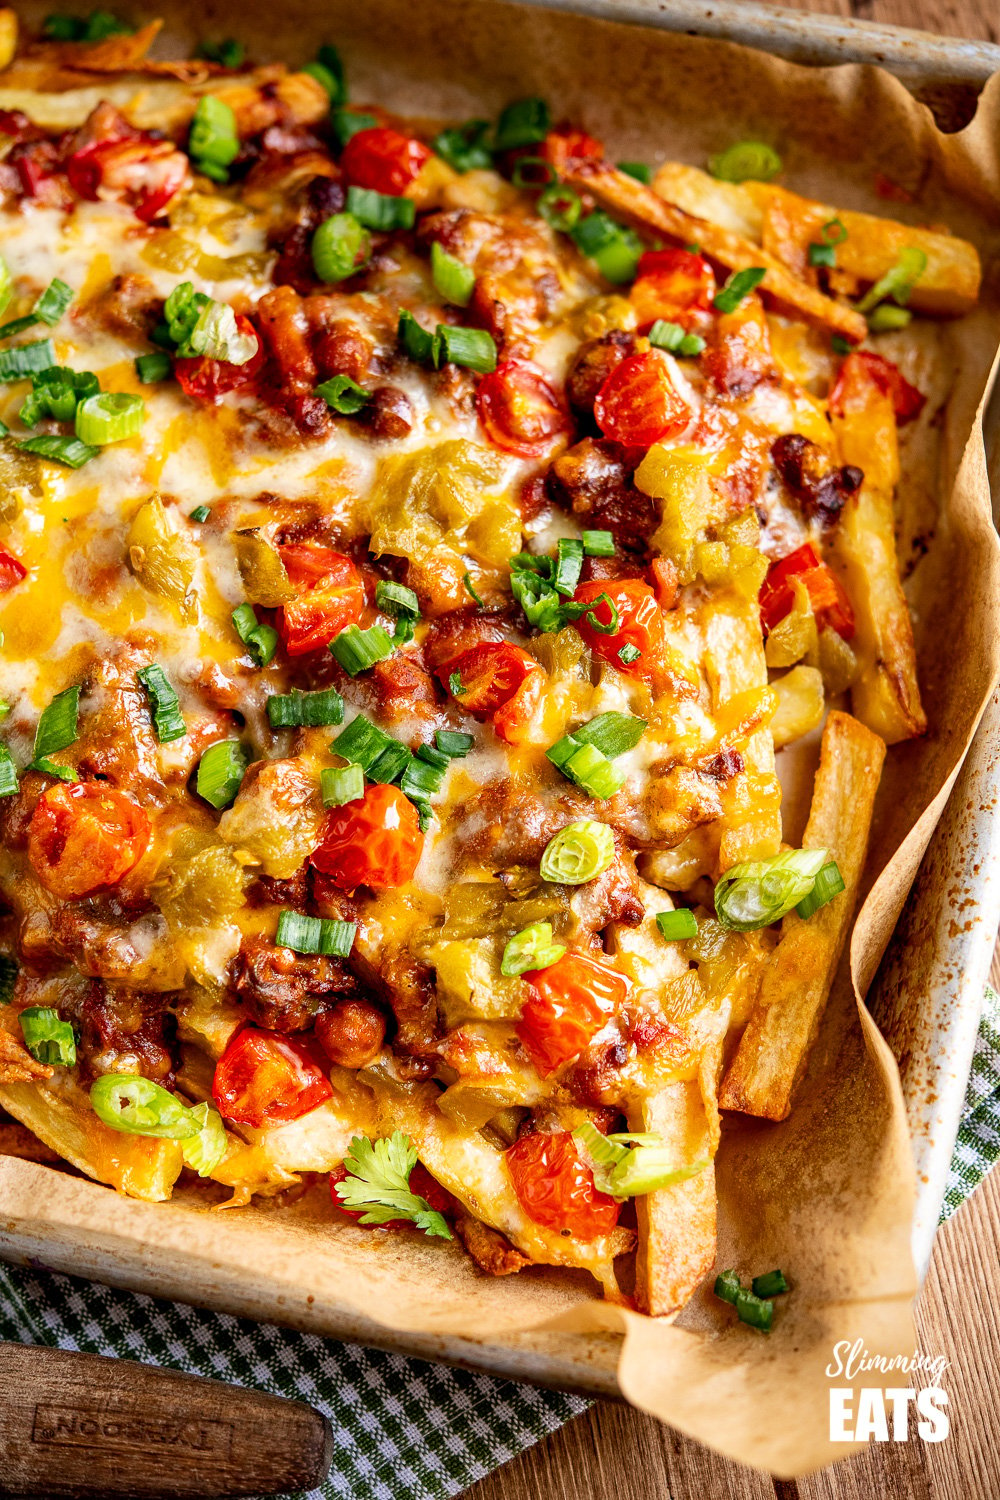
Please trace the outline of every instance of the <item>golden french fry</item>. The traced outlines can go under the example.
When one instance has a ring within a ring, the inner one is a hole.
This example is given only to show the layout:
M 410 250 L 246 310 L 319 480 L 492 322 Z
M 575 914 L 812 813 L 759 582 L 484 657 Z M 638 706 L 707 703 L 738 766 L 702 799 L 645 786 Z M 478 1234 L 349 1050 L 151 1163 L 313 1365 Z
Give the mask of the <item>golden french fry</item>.
M 761 242 L 763 212 L 745 185 L 720 181 L 701 169 L 684 164 L 669 162 L 660 166 L 653 179 L 652 188 L 660 197 L 696 217 L 708 220 L 756 244 Z
M 780 940 L 767 961 L 757 1002 L 722 1083 L 720 1106 L 775 1120 L 787 1118 L 795 1085 L 802 1072 L 829 993 L 852 918 L 866 854 L 873 807 L 886 750 L 883 740 L 847 713 L 830 712 L 824 728 L 810 814 L 803 838 L 803 847 L 826 848 L 837 864 L 846 885 L 843 892 L 805 921 L 793 911 L 782 920 Z
M 684 244 L 697 242 L 705 254 L 732 272 L 761 266 L 767 272 L 759 288 L 781 309 L 857 343 L 867 335 L 867 325 L 862 315 L 826 296 L 789 273 L 781 263 L 737 233 L 691 215 L 664 200 L 650 188 L 604 162 L 587 159 L 573 159 L 567 165 L 562 177 L 570 185 L 590 194 L 617 215 L 648 230 Z

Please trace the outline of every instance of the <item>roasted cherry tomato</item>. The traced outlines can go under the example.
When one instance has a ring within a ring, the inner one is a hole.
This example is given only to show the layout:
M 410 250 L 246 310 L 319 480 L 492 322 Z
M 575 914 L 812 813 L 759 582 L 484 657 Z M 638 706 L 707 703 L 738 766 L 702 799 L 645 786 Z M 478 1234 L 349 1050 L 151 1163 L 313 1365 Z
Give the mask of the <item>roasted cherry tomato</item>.
M 264 353 L 261 339 L 250 320 L 242 314 L 236 314 L 236 321 L 239 331 L 245 335 L 253 335 L 257 340 L 257 351 L 246 364 L 238 365 L 201 356 L 175 358 L 173 372 L 185 394 L 194 399 L 215 405 L 223 394 L 250 384 L 260 372 L 264 362 Z
M 279 632 L 290 655 L 299 655 L 324 647 L 348 625 L 360 621 L 365 605 L 364 582 L 349 557 L 332 549 L 306 543 L 279 546 L 278 551 L 290 580 L 300 591 L 299 597 L 282 606 L 278 623 Z
M 715 276 L 709 263 L 701 256 L 682 249 L 645 251 L 640 258 L 637 278 L 629 292 L 629 299 L 636 311 L 639 329 L 643 331 L 659 318 L 687 327 L 698 314 L 709 311 L 716 289 Z
M 213 1097 L 223 1118 L 257 1128 L 297 1119 L 330 1098 L 333 1090 L 327 1077 L 301 1044 L 280 1033 L 245 1026 L 233 1036 L 216 1066 L 212 1088 Z
M 592 1171 L 584 1160 L 571 1132 L 563 1131 L 550 1134 L 537 1133 L 522 1136 L 505 1154 L 508 1171 L 521 1206 L 532 1219 L 543 1227 L 558 1232 L 566 1230 L 579 1239 L 590 1241 L 608 1234 L 616 1227 L 620 1210 L 619 1202 L 596 1189 Z
M 509 700 L 498 709 L 493 717 L 493 727 L 498 736 L 508 744 L 515 745 L 523 743 L 527 737 L 535 713 L 541 701 L 545 688 L 545 673 L 540 669 L 529 674 Z
M 568 952 L 550 967 L 524 975 L 532 992 L 523 1008 L 515 1030 L 540 1074 L 548 1075 L 583 1050 L 627 996 L 629 986 L 626 978 L 617 970 L 578 953 Z
M 103 196 L 123 200 L 131 205 L 137 217 L 147 223 L 155 219 L 186 182 L 188 175 L 188 159 L 167 140 L 157 140 L 132 132 L 130 136 L 94 141 L 75 152 L 67 159 L 66 170 L 70 184 L 81 197 L 91 201 Z
M 149 844 L 150 822 L 143 808 L 128 795 L 104 783 L 78 783 L 50 786 L 39 800 L 28 828 L 28 857 L 42 885 L 61 898 L 74 899 L 117 884 L 137 864 Z
M 602 159 L 605 153 L 603 143 L 580 129 L 566 128 L 549 133 L 542 144 L 538 154 L 555 168 L 560 176 L 568 161 L 582 159 Z
M 790 613 L 794 604 L 793 578 L 799 578 L 807 589 L 818 629 L 832 628 L 846 640 L 855 634 L 855 621 L 850 601 L 836 576 L 826 564 L 822 563 L 811 544 L 807 543 L 772 565 L 761 588 L 759 599 L 762 625 L 765 635 Z
M 627 446 L 645 447 L 682 433 L 692 420 L 692 410 L 674 384 L 666 357 L 655 348 L 628 357 L 617 365 L 603 382 L 594 404 L 594 415 L 602 434 L 607 438 Z
M 541 666 L 527 651 L 509 642 L 487 642 L 476 646 L 449 660 L 439 670 L 439 676 L 461 706 L 479 719 L 490 719 L 513 699 L 527 679 L 536 677 L 541 685 L 543 675 Z M 460 691 L 453 690 L 451 684 L 456 674 L 460 681 Z
M 26 576 L 27 571 L 21 562 L 12 555 L 0 549 L 0 593 L 4 593 L 10 590 Z
M 454 1212 L 456 1205 L 453 1197 L 427 1170 L 419 1161 L 412 1170 L 409 1180 L 410 1191 L 427 1202 L 431 1208 L 445 1215 Z M 347 1207 L 336 1193 L 336 1186 L 350 1174 L 342 1163 L 330 1173 L 330 1195 L 335 1207 L 352 1218 L 359 1221 L 366 1210 Z M 413 1227 L 413 1220 L 405 1218 L 387 1220 L 383 1225 L 369 1224 L 360 1226 L 369 1229 L 382 1228 L 393 1230 Z
M 348 183 L 390 195 L 400 196 L 419 174 L 424 165 L 432 156 L 430 149 L 420 141 L 387 127 L 372 127 L 355 133 L 344 148 L 340 162 L 342 174 Z
M 506 362 L 482 380 L 477 389 L 476 402 L 479 419 L 490 441 L 503 450 L 527 459 L 543 456 L 555 439 L 569 430 L 568 412 L 556 392 L 541 372 L 527 362 L 515 360 Z
M 424 840 L 416 807 L 396 786 L 377 783 L 368 787 L 362 800 L 351 802 L 329 812 L 320 843 L 311 857 L 312 864 L 339 888 L 349 892 L 360 886 L 381 890 L 402 886 L 412 878 L 421 854 Z
M 646 678 L 655 676 L 664 637 L 663 616 L 652 589 L 639 578 L 605 580 L 593 579 L 580 585 L 573 596 L 576 601 L 594 604 L 593 615 L 601 625 L 610 626 L 614 618 L 607 602 L 595 603 L 603 593 L 610 598 L 618 612 L 618 628 L 612 633 L 603 633 L 592 624 L 586 613 L 576 621 L 576 626 L 592 651 L 627 673 Z M 629 645 L 641 654 L 630 662 L 622 661 L 620 652 Z
M 897 366 L 880 355 L 863 350 L 853 352 L 844 360 L 829 398 L 829 410 L 838 417 L 864 408 L 870 399 L 873 387 L 892 399 L 897 424 L 904 425 L 916 418 L 925 405 L 926 397 L 903 376 Z

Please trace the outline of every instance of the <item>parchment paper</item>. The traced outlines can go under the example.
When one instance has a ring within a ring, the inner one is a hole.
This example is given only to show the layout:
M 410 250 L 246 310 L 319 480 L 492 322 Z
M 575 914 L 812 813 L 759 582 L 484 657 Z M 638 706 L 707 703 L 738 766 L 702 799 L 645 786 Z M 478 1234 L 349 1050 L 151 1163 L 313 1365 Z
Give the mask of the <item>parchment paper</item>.
M 978 244 L 987 270 L 982 307 L 959 325 L 939 324 L 928 333 L 955 382 L 931 442 L 906 455 L 901 551 L 909 566 L 924 697 L 931 728 L 925 740 L 891 749 L 880 794 L 862 909 L 792 1116 L 780 1125 L 729 1117 L 718 1161 L 721 1222 L 719 1261 L 748 1275 L 780 1264 L 794 1285 L 768 1338 L 740 1325 L 705 1291 L 672 1327 L 599 1302 L 585 1277 L 533 1269 L 502 1281 L 483 1278 L 457 1249 L 335 1224 L 329 1209 L 309 1200 L 288 1214 L 252 1210 L 218 1216 L 185 1201 L 155 1207 L 119 1202 L 89 1185 L 55 1177 L 45 1211 L 85 1231 L 111 1219 L 120 1241 L 155 1262 L 193 1254 L 220 1284 L 253 1271 L 321 1306 L 325 1297 L 389 1328 L 500 1338 L 528 1328 L 623 1334 L 618 1380 L 630 1401 L 733 1458 L 791 1477 L 851 1451 L 828 1440 L 828 1366 L 834 1342 L 860 1338 L 871 1354 L 907 1355 L 913 1347 L 911 1303 L 916 1283 L 908 1246 L 914 1183 L 896 1064 L 861 1004 L 1000 666 L 1000 551 L 991 521 L 979 416 L 999 330 L 996 254 L 1000 248 L 1000 77 L 991 80 L 972 124 L 958 136 L 943 136 L 897 81 L 873 68 L 806 70 L 727 45 L 509 6 L 431 0 L 237 6 L 188 2 L 158 7 L 172 25 L 173 52 L 207 35 L 239 34 L 264 58 L 310 58 L 320 40 L 336 40 L 347 60 L 354 101 L 376 100 L 405 115 L 490 116 L 512 98 L 535 93 L 609 143 L 612 158 L 704 162 L 707 154 L 747 136 L 773 142 L 785 159 L 787 185 L 837 204 L 950 227 Z M 917 196 L 914 204 L 879 201 L 871 185 L 878 171 Z M 866 1385 L 905 1384 L 905 1379 L 872 1375 Z

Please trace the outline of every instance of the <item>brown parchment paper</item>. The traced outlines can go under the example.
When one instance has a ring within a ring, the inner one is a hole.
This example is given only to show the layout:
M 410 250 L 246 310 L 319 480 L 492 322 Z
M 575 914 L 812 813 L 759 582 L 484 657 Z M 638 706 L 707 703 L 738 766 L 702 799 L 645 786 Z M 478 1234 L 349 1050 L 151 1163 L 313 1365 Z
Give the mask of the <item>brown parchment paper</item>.
M 371 1329 L 406 1330 L 421 1352 L 447 1351 L 446 1337 L 520 1347 L 527 1338 L 552 1357 L 524 1370 L 606 1369 L 610 1350 L 619 1349 L 618 1382 L 628 1400 L 737 1460 L 792 1477 L 851 1451 L 829 1441 L 828 1367 L 835 1343 L 860 1339 L 871 1355 L 904 1356 L 912 1351 L 915 1280 L 909 1245 L 914 1182 L 896 1063 L 861 1004 L 1000 667 L 1000 549 L 992 526 L 981 433 L 981 406 L 997 345 L 1000 232 L 1000 76 L 985 89 L 975 121 L 960 135 L 944 137 L 898 82 L 875 68 L 808 70 L 724 44 L 500 4 L 399 0 L 222 4 L 180 0 L 161 6 L 176 51 L 205 35 L 240 34 L 260 57 L 310 58 L 318 41 L 336 39 L 347 60 L 354 102 L 376 100 L 405 115 L 490 116 L 512 98 L 535 93 L 609 143 L 612 158 L 704 162 L 707 154 L 739 138 L 763 138 L 781 150 L 788 185 L 842 206 L 876 210 L 912 222 L 947 224 L 979 245 L 986 272 L 982 306 L 960 324 L 926 325 L 924 361 L 936 420 L 904 453 L 900 545 L 915 617 L 924 698 L 931 727 L 925 740 L 891 749 L 879 798 L 862 909 L 792 1116 L 781 1125 L 729 1117 L 719 1157 L 720 1263 L 750 1273 L 780 1264 L 793 1284 L 768 1338 L 736 1324 L 705 1289 L 672 1327 L 597 1301 L 586 1277 L 534 1268 L 503 1281 L 482 1277 L 457 1248 L 338 1225 L 317 1196 L 286 1212 L 211 1213 L 191 1198 L 156 1207 L 116 1199 L 107 1190 L 22 1163 L 0 1161 L 0 1249 L 51 1255 L 85 1273 L 207 1302 L 356 1337 Z M 914 204 L 880 201 L 871 187 L 879 171 L 913 194 Z M 869 1374 L 865 1385 L 905 1384 L 905 1377 Z

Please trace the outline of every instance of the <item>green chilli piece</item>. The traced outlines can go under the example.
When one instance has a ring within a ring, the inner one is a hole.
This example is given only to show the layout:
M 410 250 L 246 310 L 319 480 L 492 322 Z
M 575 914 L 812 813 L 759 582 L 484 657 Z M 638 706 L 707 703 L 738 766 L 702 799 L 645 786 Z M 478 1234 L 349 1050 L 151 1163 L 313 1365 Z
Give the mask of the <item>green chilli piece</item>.
M 169 743 L 184 737 L 187 733 L 186 724 L 180 711 L 178 698 L 161 666 L 155 663 L 138 671 L 136 675 L 146 692 L 152 706 L 154 726 L 159 743 Z
M 686 908 L 677 908 L 656 914 L 656 923 L 662 937 L 669 941 L 680 941 L 696 937 L 698 932 L 698 924 L 693 912 Z
M 196 1134 L 181 1141 L 184 1163 L 203 1178 L 210 1174 L 226 1154 L 228 1143 L 221 1115 L 205 1101 L 188 1111 L 196 1128 Z
M 328 809 L 363 799 L 365 792 L 365 774 L 360 764 L 352 763 L 345 767 L 338 768 L 326 767 L 321 770 L 320 777 L 321 796 L 324 806 Z
M 505 945 L 501 963 L 501 973 L 505 976 L 514 976 L 530 971 L 538 971 L 554 965 L 567 951 L 566 946 L 553 941 L 551 922 L 538 922 L 530 925 L 511 937 Z
M 461 307 L 467 306 L 471 298 L 476 279 L 475 272 L 456 257 L 446 251 L 437 240 L 431 245 L 431 262 L 432 278 L 435 288 L 445 301 Z
M 98 1079 L 91 1087 L 90 1097 L 93 1108 L 103 1123 L 120 1132 L 181 1141 L 194 1138 L 200 1131 L 194 1112 L 179 1098 L 154 1082 L 141 1076 L 121 1074 L 108 1074 Z
M 218 811 L 230 805 L 238 792 L 250 760 L 249 752 L 239 740 L 229 739 L 215 742 L 206 749 L 199 763 L 196 780 L 196 792 L 201 797 Z
M 787 914 L 813 890 L 817 877 L 830 858 L 826 849 L 789 850 L 766 860 L 743 862 L 733 866 L 722 875 L 715 889 L 715 909 L 720 923 L 731 931 L 750 931 L 769 926 Z
M 73 1066 L 77 1059 L 75 1033 L 71 1024 L 61 1019 L 57 1010 L 49 1007 L 28 1007 L 20 1012 L 18 1018 L 26 1048 L 35 1060 L 47 1066 Z
M 766 277 L 766 268 L 758 267 L 751 267 L 735 272 L 729 276 L 723 286 L 714 297 L 713 306 L 719 311 L 726 314 L 734 312 L 739 305 Z
M 243 603 L 234 610 L 231 617 L 234 628 L 258 669 L 265 667 L 273 659 L 278 643 L 278 636 L 274 627 L 259 622 L 253 606 L 248 603 Z
M 591 819 L 580 819 L 565 825 L 548 843 L 541 858 L 540 871 L 543 879 L 556 883 L 570 885 L 582 885 L 594 879 L 610 867 L 615 857 L 615 844 L 613 832 L 608 825 Z
M 286 947 L 298 953 L 340 957 L 347 957 L 351 951 L 357 930 L 357 924 L 332 919 L 312 917 L 284 908 L 279 914 L 275 940 L 276 946 Z
M 735 143 L 723 151 L 712 156 L 708 163 L 708 171 L 718 180 L 735 183 L 751 180 L 770 182 L 782 171 L 782 159 L 772 147 L 762 142 L 749 140 Z
M 371 239 L 367 231 L 352 213 L 338 213 L 322 222 L 314 233 L 311 245 L 311 255 L 314 269 L 318 279 L 329 284 L 345 280 L 364 268 L 371 256 Z
M 905 247 L 894 264 L 880 279 L 876 281 L 857 305 L 857 311 L 868 315 L 880 303 L 889 298 L 903 307 L 908 301 L 913 287 L 927 267 L 927 257 L 924 251 L 916 247 Z
M 213 95 L 207 94 L 201 97 L 192 119 L 189 136 L 189 152 L 199 169 L 212 168 L 208 175 L 216 177 L 216 173 L 224 173 L 218 180 L 225 181 L 228 175 L 223 172 L 239 154 L 240 146 L 235 113 L 227 103 Z
M 104 392 L 88 397 L 77 406 L 74 423 L 76 435 L 83 443 L 93 447 L 100 447 L 134 437 L 141 431 L 146 415 L 145 403 L 139 395 Z

